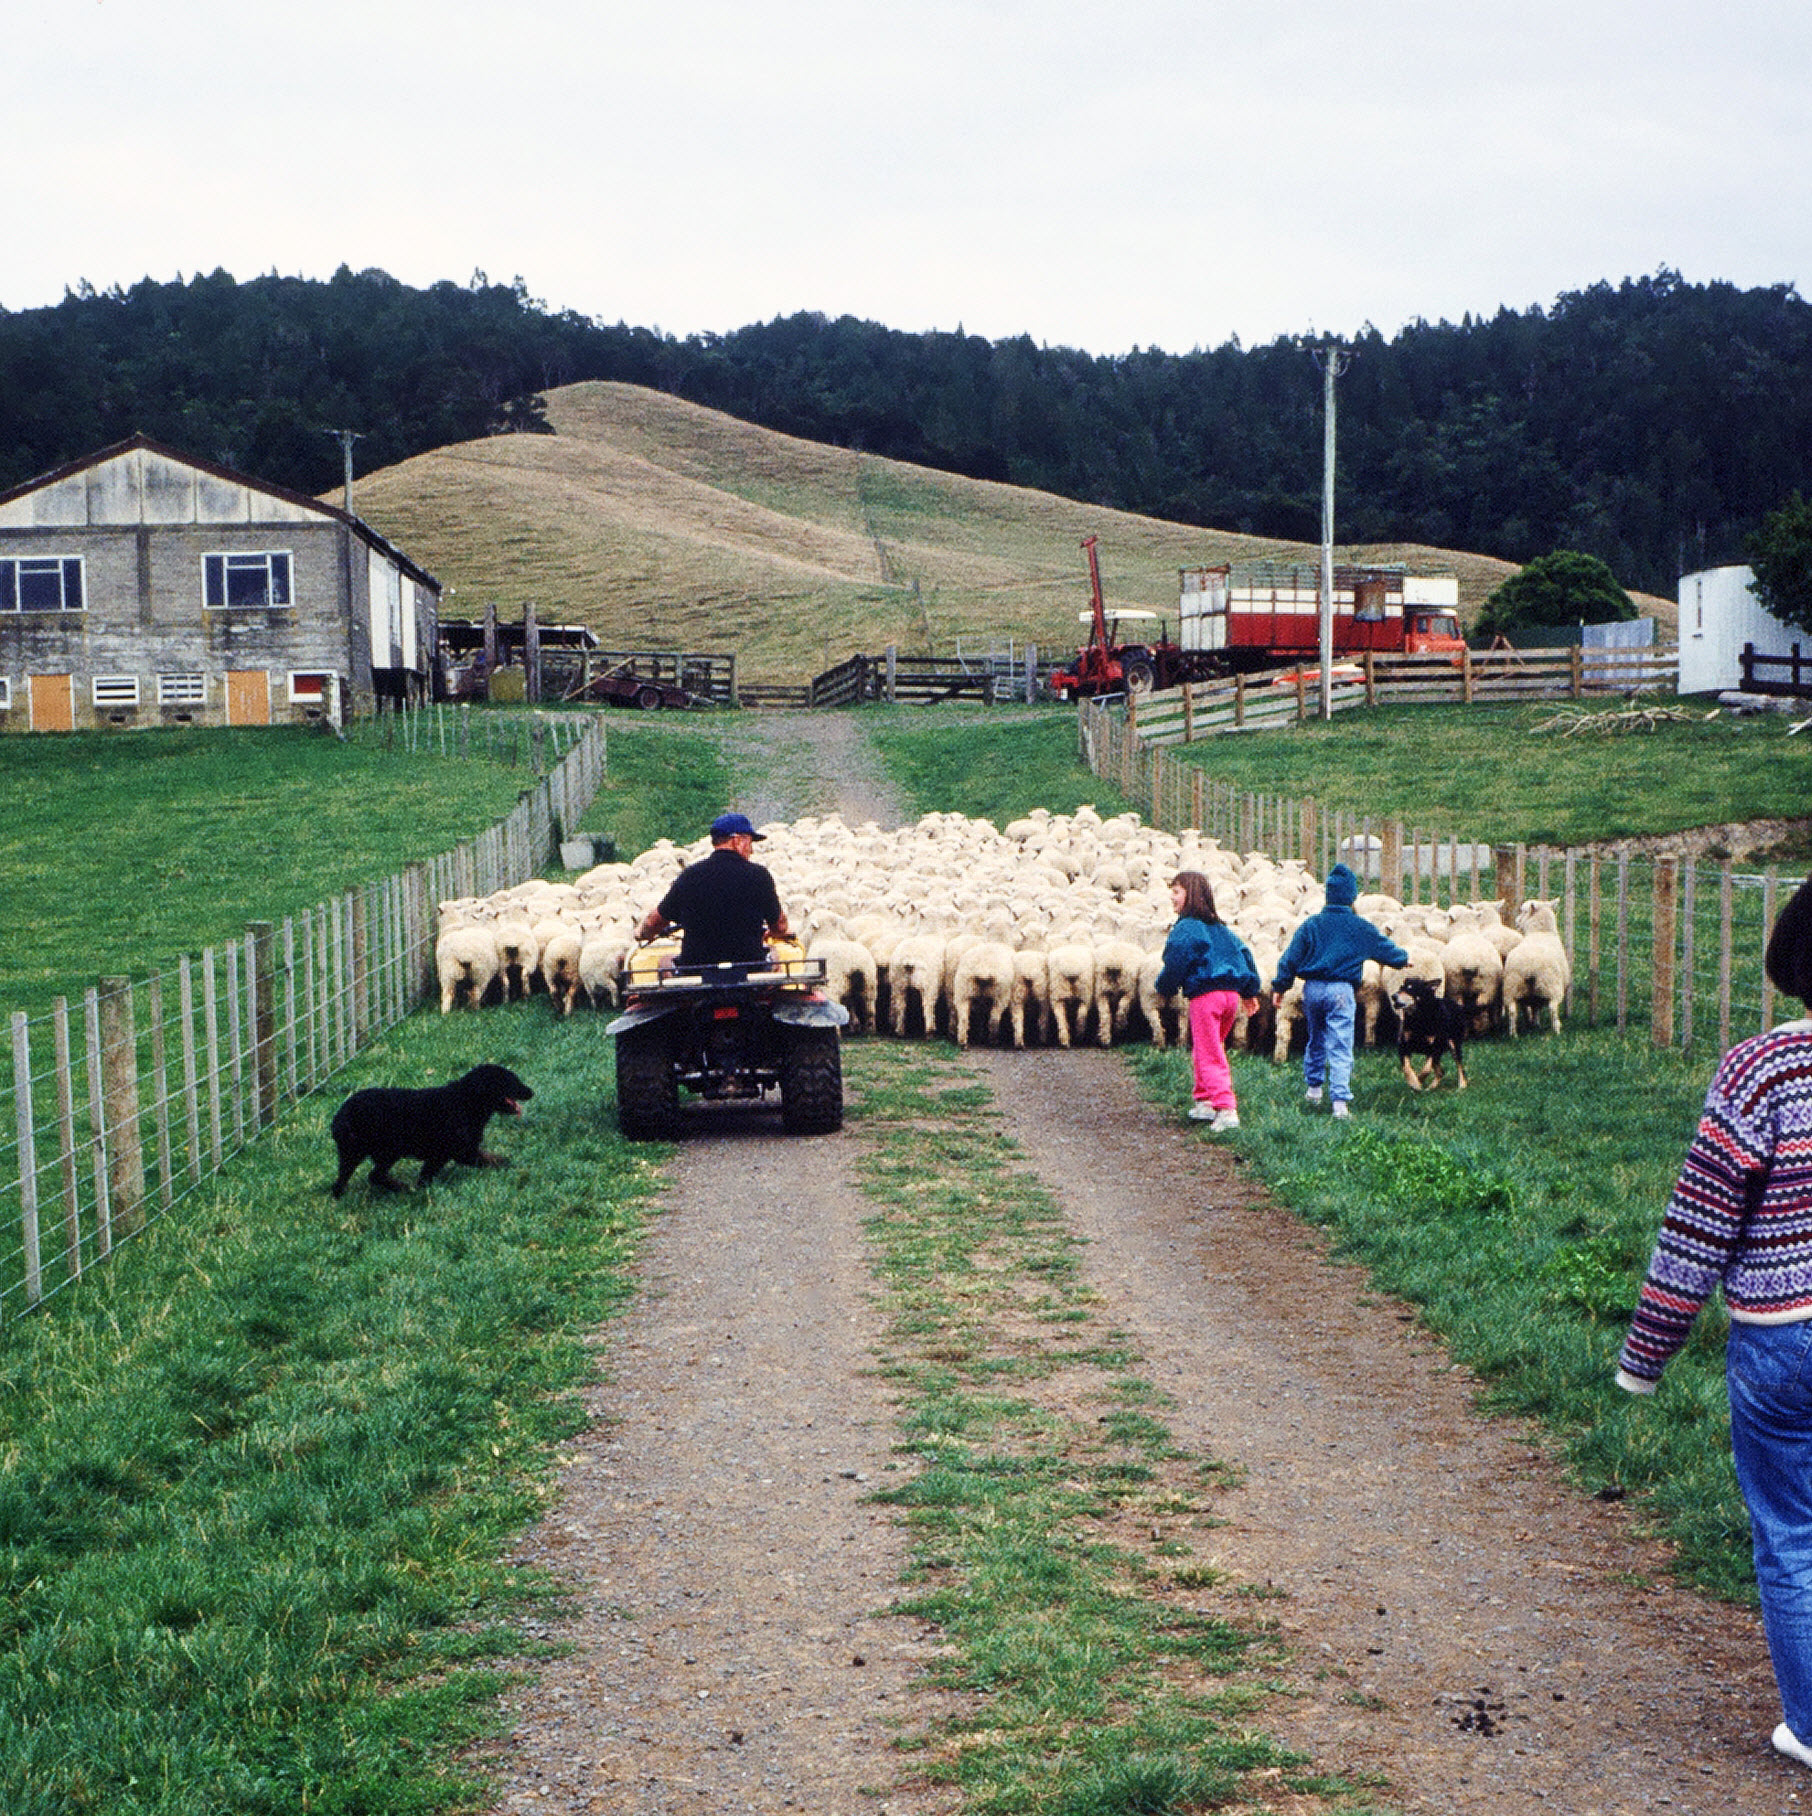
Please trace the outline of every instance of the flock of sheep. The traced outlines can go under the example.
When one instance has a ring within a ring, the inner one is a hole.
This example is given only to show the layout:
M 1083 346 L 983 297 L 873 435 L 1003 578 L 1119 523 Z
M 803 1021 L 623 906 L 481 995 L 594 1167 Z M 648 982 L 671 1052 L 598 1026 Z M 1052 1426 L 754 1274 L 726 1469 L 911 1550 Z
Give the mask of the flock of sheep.
M 1182 1037 L 1187 1005 L 1155 993 L 1162 945 L 1174 918 L 1167 883 L 1181 869 L 1208 875 L 1220 914 L 1250 945 L 1267 986 L 1295 925 L 1323 905 L 1322 885 L 1298 861 L 1229 852 L 1197 832 L 1161 833 L 1130 813 L 1104 819 L 1087 805 L 1066 816 L 1038 810 L 1004 828 L 956 813 L 932 813 L 899 830 L 847 825 L 835 815 L 767 825 L 759 849 L 809 955 L 825 961 L 829 991 L 850 1010 L 852 1031 L 887 1029 L 897 1037 L 947 1032 L 959 1044 L 1109 1044 L 1142 1036 L 1163 1047 Z M 544 988 L 559 1008 L 612 1006 L 633 929 L 683 866 L 706 854 L 708 840 L 680 848 L 663 840 L 630 862 L 599 865 L 566 884 L 536 880 L 492 895 L 441 903 L 437 958 L 442 1010 Z M 1373 893 L 1355 906 L 1409 953 L 1408 973 L 1432 979 L 1463 1006 L 1475 1035 L 1548 1017 L 1556 1033 L 1571 973 L 1550 902 L 1527 902 L 1507 927 L 1494 901 L 1440 910 Z M 1301 1023 L 1299 983 L 1274 1010 L 1268 996 L 1235 1026 L 1233 1042 L 1283 1060 Z M 1369 1044 L 1394 1037 L 1390 997 L 1403 975 L 1369 965 L 1358 995 L 1361 1036 Z

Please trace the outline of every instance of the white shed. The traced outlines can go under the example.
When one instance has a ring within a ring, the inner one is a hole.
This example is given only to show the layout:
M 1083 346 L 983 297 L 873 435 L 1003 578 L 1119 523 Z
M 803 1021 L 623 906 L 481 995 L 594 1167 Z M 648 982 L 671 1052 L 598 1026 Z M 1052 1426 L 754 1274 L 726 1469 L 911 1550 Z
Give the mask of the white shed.
M 1795 644 L 1812 644 L 1806 632 L 1787 625 L 1767 613 L 1750 588 L 1754 572 L 1748 566 L 1722 566 L 1683 576 L 1679 583 L 1679 693 L 1707 693 L 1740 688 L 1742 680 L 1741 656 L 1745 643 L 1753 643 L 1758 653 L 1786 656 Z

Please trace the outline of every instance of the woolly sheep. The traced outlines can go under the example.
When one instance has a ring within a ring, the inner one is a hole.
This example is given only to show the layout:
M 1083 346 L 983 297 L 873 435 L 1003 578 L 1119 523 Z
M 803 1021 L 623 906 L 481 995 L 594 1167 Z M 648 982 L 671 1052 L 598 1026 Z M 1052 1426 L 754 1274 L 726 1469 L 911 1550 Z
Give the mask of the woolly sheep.
M 474 924 L 453 928 L 441 935 L 436 944 L 436 967 L 440 990 L 441 1013 L 446 1014 L 462 999 L 471 1007 L 478 1008 L 498 972 L 498 951 L 489 928 Z
M 966 949 L 956 967 L 951 992 L 951 1009 L 956 1045 L 969 1046 L 973 1019 L 979 1014 L 983 1019 L 983 1032 L 990 1044 L 998 1044 L 1002 1027 L 1010 1010 L 1016 972 L 1015 953 L 1009 944 L 983 939 Z
M 911 1004 L 916 998 L 920 1011 L 923 1033 L 928 1037 L 936 1031 L 943 1002 L 945 940 L 938 934 L 921 934 L 902 939 L 893 951 L 890 967 L 890 1012 L 892 1032 L 896 1038 L 905 1038 Z
M 878 972 L 875 959 L 866 946 L 847 938 L 825 937 L 813 941 L 808 947 L 808 956 L 823 961 L 826 970 L 825 987 L 827 995 L 849 1011 L 851 1028 L 858 1033 L 871 1033 L 875 1031 L 878 994 Z
M 1505 959 L 1503 986 L 1504 1008 L 1510 1034 L 1515 1037 L 1523 1011 L 1528 1011 L 1532 1025 L 1538 1022 L 1545 1005 L 1554 1034 L 1561 1033 L 1561 1004 L 1571 983 L 1570 965 L 1556 925 L 1555 901 L 1528 901 L 1520 909 L 1516 920 L 1523 937 Z
M 539 969 L 550 997 L 562 1015 L 569 1015 L 582 982 L 581 967 L 583 940 L 578 930 L 562 922 L 543 922 L 542 926 L 550 930 L 540 952 Z
M 1496 1019 L 1502 1000 L 1503 961 L 1495 944 L 1474 925 L 1462 931 L 1456 922 L 1455 930 L 1442 949 L 1446 997 L 1459 1005 L 1467 1017 L 1470 1031 L 1475 1034 L 1488 1033 Z
M 1125 939 L 1108 939 L 1098 942 L 1095 951 L 1095 995 L 1096 1037 L 1100 1045 L 1107 1046 L 1125 1037 L 1131 1012 L 1137 1001 L 1138 982 L 1144 954 L 1140 947 Z
M 1085 1037 L 1088 1017 L 1095 1001 L 1095 951 L 1092 943 L 1085 941 L 1066 941 L 1052 945 L 1048 953 L 1048 999 L 1053 1028 L 1060 1046 L 1066 1048 Z

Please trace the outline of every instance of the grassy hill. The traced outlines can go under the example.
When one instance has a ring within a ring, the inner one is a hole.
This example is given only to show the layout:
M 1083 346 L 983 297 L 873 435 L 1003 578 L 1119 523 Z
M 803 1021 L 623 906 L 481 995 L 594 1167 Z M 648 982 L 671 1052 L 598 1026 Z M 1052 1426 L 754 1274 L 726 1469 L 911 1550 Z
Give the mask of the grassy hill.
M 1178 567 L 1257 558 L 1319 559 L 1317 547 L 1184 526 L 797 439 L 640 387 L 595 381 L 548 393 L 549 435 L 508 435 L 450 446 L 369 475 L 357 485 L 358 512 L 452 588 L 446 615 L 477 616 L 488 598 L 512 617 L 531 599 L 544 620 L 587 623 L 608 647 L 736 650 L 745 679 L 800 679 L 852 653 L 886 646 L 946 654 L 1010 635 L 1054 650 L 1074 647 L 1089 594 L 1080 538 L 1097 533 L 1109 603 L 1159 610 L 1175 621 Z M 1399 544 L 1340 548 L 1341 560 L 1399 562 L 1458 573 L 1463 608 L 1471 614 L 1514 565 L 1455 552 Z

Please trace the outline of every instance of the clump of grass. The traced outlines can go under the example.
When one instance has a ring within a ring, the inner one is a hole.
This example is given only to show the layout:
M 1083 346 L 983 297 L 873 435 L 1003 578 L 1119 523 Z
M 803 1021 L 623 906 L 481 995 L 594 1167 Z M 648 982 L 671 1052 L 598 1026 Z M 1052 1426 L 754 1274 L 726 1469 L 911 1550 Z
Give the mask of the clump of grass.
M 1219 1587 L 1222 1574 L 1197 1555 L 1196 1537 L 1219 1523 L 1213 1499 L 1230 1485 L 1210 1461 L 1183 1453 L 1161 1416 L 1165 1402 L 1124 1333 L 1096 1328 L 1101 1310 L 1077 1272 L 1076 1244 L 1052 1199 L 1022 1165 L 989 1098 L 957 1056 L 876 1044 L 852 1048 L 846 1062 L 857 1099 L 851 1116 L 866 1137 L 858 1176 L 874 1209 L 867 1225 L 891 1323 L 886 1366 L 904 1394 L 903 1450 L 919 1464 L 916 1476 L 878 1498 L 903 1510 L 914 1535 L 917 1586 L 901 1609 L 937 1622 L 953 1644 L 938 1681 L 976 1701 L 914 1751 L 921 1772 L 959 1786 L 974 1811 L 1182 1812 L 1248 1796 L 1249 1774 L 1265 1771 L 1271 1785 L 1348 1808 L 1346 1785 L 1302 1777 L 1304 1761 L 1249 1725 L 1279 1652 L 1264 1623 L 1204 1612 L 1173 1597 Z M 1017 1386 L 1010 1396 L 996 1389 L 1005 1364 Z

